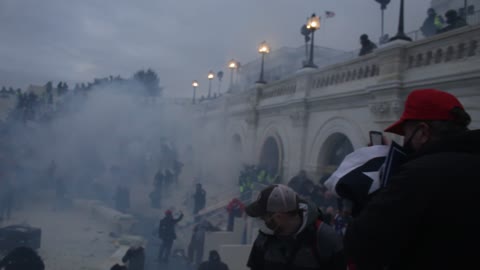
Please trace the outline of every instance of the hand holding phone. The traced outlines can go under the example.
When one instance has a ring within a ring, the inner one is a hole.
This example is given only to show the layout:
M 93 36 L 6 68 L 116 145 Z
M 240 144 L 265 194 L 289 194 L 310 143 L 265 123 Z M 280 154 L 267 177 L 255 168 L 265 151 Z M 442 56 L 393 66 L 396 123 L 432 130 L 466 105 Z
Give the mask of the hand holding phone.
M 370 145 L 383 145 L 383 133 L 378 131 L 370 131 L 369 136 L 370 134 Z

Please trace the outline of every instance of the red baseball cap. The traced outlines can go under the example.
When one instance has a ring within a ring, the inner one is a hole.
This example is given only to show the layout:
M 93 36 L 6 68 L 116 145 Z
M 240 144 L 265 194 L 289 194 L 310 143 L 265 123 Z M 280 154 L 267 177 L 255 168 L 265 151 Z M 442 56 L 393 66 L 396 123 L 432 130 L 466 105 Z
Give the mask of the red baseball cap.
M 456 107 L 465 108 L 456 97 L 449 93 L 434 89 L 421 89 L 419 90 L 415 90 L 408 95 L 406 102 L 404 111 L 400 119 L 392 125 L 385 129 L 385 132 L 393 133 L 404 136 L 403 126 L 406 121 L 411 120 L 428 120 L 445 121 L 454 120 L 454 116 L 451 114 L 451 110 Z

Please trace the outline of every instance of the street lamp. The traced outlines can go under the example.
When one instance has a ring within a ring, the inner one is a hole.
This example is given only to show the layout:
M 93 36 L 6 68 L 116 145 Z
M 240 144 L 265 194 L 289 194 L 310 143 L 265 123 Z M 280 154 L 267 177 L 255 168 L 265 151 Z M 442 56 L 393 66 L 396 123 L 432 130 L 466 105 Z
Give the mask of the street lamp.
M 399 40 L 410 41 L 411 43 L 412 39 L 405 34 L 404 29 L 404 0 L 401 0 L 400 7 L 400 11 L 399 22 L 398 31 L 396 35 L 389 40 L 392 41 Z
M 307 23 L 307 30 L 308 28 L 311 32 L 311 36 L 312 34 L 311 40 L 310 57 L 308 63 L 303 67 L 316 68 L 318 67 L 313 63 L 314 54 L 314 34 L 316 30 L 320 28 L 320 18 L 314 14 L 312 14 Z
M 192 83 L 193 89 L 193 97 L 192 104 L 195 104 L 196 100 L 196 90 L 199 85 L 197 81 L 195 79 Z
M 266 82 L 264 79 L 264 65 L 265 55 L 269 53 L 270 51 L 270 49 L 268 45 L 264 40 L 260 45 L 258 49 L 258 52 L 262 55 L 261 66 L 260 78 L 259 79 L 257 82 L 259 84 L 266 84 Z
M 211 71 L 209 72 L 207 77 L 209 81 L 209 85 L 208 98 L 212 97 L 211 96 L 211 94 L 212 80 L 214 79 L 215 75 L 213 72 L 214 71 Z
M 377 2 L 381 5 L 381 38 L 383 38 L 384 34 L 384 14 L 387 7 L 391 0 L 374 0 Z
M 229 63 L 229 65 L 228 66 L 231 71 L 230 86 L 230 90 L 232 90 L 233 86 L 233 73 L 234 71 L 237 67 L 237 63 L 233 58 Z

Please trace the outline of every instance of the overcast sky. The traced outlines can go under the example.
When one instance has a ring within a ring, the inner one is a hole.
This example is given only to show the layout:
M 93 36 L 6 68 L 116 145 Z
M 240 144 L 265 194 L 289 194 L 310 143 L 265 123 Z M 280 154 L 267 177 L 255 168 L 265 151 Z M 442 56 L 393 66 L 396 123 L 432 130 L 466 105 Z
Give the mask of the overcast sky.
M 168 96 L 191 96 L 191 80 L 196 79 L 204 86 L 207 82 L 206 75 L 210 69 L 217 71 L 223 68 L 232 57 L 244 63 L 257 57 L 256 46 L 265 39 L 274 49 L 284 46 L 296 47 L 302 45 L 303 39 L 299 33 L 300 27 L 312 12 L 322 15 L 327 10 L 334 11 L 336 16 L 323 22 L 316 39 L 319 45 L 350 51 L 359 47 L 358 38 L 363 33 L 368 33 L 376 42 L 380 31 L 380 7 L 374 0 L 76 0 L 0 0 L 0 84 L 23 88 L 29 84 L 44 84 L 48 81 L 66 80 L 72 86 L 75 82 L 90 81 L 94 78 L 115 75 L 130 77 L 136 70 L 152 67 L 158 74 Z M 406 0 L 406 31 L 417 30 L 425 17 L 430 0 Z M 394 35 L 398 22 L 399 0 L 393 0 L 386 12 L 386 32 Z

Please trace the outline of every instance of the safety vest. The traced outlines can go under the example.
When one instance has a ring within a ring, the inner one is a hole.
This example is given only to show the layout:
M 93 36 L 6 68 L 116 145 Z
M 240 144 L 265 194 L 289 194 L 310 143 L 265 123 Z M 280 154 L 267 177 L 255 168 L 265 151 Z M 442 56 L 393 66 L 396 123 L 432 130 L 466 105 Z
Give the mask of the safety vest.
M 442 29 L 443 27 L 443 23 L 440 16 L 436 15 L 438 16 L 435 16 L 434 24 L 437 29 Z
M 259 183 L 263 183 L 264 179 L 265 181 L 266 172 L 267 171 L 264 170 L 260 171 L 260 172 L 257 177 L 257 179 Z

